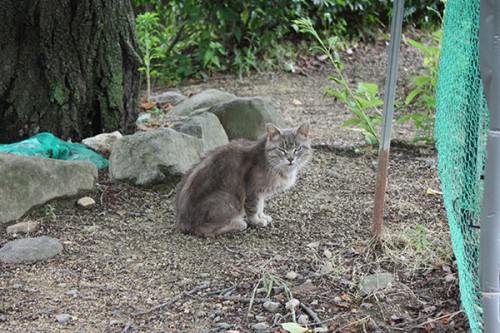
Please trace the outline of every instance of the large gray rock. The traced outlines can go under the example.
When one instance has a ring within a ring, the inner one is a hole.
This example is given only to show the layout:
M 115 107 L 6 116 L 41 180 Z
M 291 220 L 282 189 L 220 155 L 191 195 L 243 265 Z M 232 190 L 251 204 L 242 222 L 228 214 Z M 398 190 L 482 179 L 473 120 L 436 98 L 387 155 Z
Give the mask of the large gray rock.
M 59 254 L 63 248 L 61 244 L 58 240 L 45 236 L 32 238 L 23 238 L 9 242 L 0 249 L 0 261 L 6 263 L 36 262 L 50 259 Z
M 212 113 L 202 112 L 193 114 L 184 120 L 174 125 L 174 129 L 178 131 L 195 137 L 203 140 L 204 148 L 204 152 L 207 152 L 217 147 L 228 143 L 228 137 L 223 127 L 217 117 Z
M 174 106 L 168 113 L 169 116 L 188 116 L 192 112 L 199 109 L 210 107 L 219 103 L 227 101 L 235 98 L 236 96 L 232 94 L 214 89 L 207 89 L 185 100 Z
M 182 174 L 186 172 L 192 165 L 198 161 L 203 154 L 205 150 L 202 140 L 196 138 L 176 131 L 172 129 L 162 129 L 152 131 L 136 133 L 132 135 L 125 136 L 114 144 L 110 159 L 109 171 L 111 179 L 115 181 L 120 181 L 129 182 L 136 185 L 148 186 L 163 183 L 171 184 L 178 181 Z
M 71 161 L 21 156 L 5 153 L 0 153 L 0 223 L 18 219 L 32 208 L 55 198 L 75 196 L 83 192 L 93 189 L 98 175 L 96 165 L 85 161 Z
M 238 98 L 222 103 L 220 103 L 208 109 L 208 112 L 214 113 L 218 118 L 225 130 L 227 135 L 230 140 L 240 138 L 255 140 L 265 133 L 266 124 L 271 123 L 279 127 L 286 127 L 287 125 L 281 113 L 268 101 L 259 97 L 254 97 L 250 98 Z

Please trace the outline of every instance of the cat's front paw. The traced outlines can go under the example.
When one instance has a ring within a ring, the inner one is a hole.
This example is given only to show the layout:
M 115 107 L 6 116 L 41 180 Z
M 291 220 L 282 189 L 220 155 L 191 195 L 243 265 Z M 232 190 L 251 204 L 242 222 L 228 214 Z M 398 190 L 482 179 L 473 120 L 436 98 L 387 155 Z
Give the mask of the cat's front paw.
M 268 223 L 272 223 L 272 218 L 269 216 L 263 213 L 262 213 L 260 217 L 266 220 Z
M 249 218 L 249 223 L 254 226 L 261 227 L 266 227 L 268 224 L 268 220 L 264 218 L 257 216 L 259 215 L 254 215 Z

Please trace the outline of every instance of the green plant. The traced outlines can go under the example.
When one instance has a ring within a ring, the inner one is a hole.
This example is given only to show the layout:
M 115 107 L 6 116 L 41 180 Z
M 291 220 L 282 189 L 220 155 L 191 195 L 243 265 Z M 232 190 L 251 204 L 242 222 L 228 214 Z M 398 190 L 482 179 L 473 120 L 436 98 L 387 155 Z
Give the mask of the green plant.
M 433 134 L 436 102 L 435 95 L 438 77 L 440 49 L 442 34 L 442 30 L 438 30 L 431 34 L 432 42 L 429 46 L 411 39 L 407 39 L 408 43 L 417 48 L 424 53 L 423 65 L 425 68 L 424 73 L 416 77 L 413 81 L 414 88 L 410 91 L 405 100 L 405 105 L 412 105 L 416 107 L 416 111 L 404 115 L 397 119 L 397 125 L 412 120 L 417 130 L 417 133 L 412 140 L 414 142 L 424 141 L 430 143 L 434 142 Z
M 416 224 L 414 229 L 410 231 L 407 232 L 406 236 L 408 237 L 410 244 L 415 250 L 415 251 L 420 252 L 424 250 L 429 247 L 430 244 L 427 238 L 429 233 L 429 232 L 424 226 L 420 224 Z
M 45 216 L 53 220 L 55 220 L 57 216 L 56 215 L 56 208 L 50 204 L 48 204 L 45 209 Z
M 343 123 L 343 126 L 349 127 L 354 130 L 362 133 L 366 142 L 371 145 L 375 144 L 379 142 L 378 125 L 381 125 L 382 114 L 378 107 L 384 104 L 378 95 L 378 85 L 374 83 L 359 83 L 355 90 L 349 86 L 343 74 L 344 65 L 341 61 L 338 53 L 335 48 L 339 40 L 339 37 L 330 37 L 326 44 L 319 36 L 309 19 L 304 18 L 292 21 L 298 28 L 300 32 L 311 34 L 318 43 L 318 45 L 311 47 L 311 50 L 316 50 L 326 55 L 336 71 L 336 76 L 330 76 L 329 79 L 335 83 L 337 87 L 330 89 L 325 89 L 325 93 L 338 99 L 346 105 L 354 116 Z
M 271 294 L 273 290 L 273 287 L 277 286 L 281 286 L 283 289 L 288 301 L 292 301 L 293 297 L 291 290 L 288 286 L 285 280 L 269 272 L 262 268 L 260 272 L 260 277 L 258 281 L 255 285 L 253 291 L 250 303 L 248 312 L 250 312 L 253 305 L 253 301 L 255 297 L 258 288 L 262 285 L 262 287 L 266 293 L 266 298 L 270 298 Z M 295 309 L 291 306 L 290 310 L 292 317 L 293 322 L 297 321 L 296 320 Z
M 136 17 L 140 47 L 143 54 L 143 60 L 144 66 L 138 69 L 144 73 L 147 85 L 147 99 L 149 103 L 151 95 L 151 78 L 159 73 L 155 69 L 155 65 L 154 61 L 160 59 L 164 58 L 165 55 L 162 49 L 160 37 L 161 33 L 161 27 L 159 23 L 159 17 L 158 13 L 146 12 Z

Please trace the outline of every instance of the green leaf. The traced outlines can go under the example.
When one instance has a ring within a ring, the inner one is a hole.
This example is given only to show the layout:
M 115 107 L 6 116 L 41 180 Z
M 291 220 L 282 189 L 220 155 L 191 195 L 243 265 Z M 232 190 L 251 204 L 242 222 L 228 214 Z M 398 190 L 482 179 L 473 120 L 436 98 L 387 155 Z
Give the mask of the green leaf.
M 361 94 L 365 94 L 365 92 L 370 99 L 374 99 L 376 96 L 378 92 L 378 85 L 374 83 L 358 83 L 358 87 L 357 92 Z
M 285 323 L 281 324 L 281 326 L 283 329 L 291 333 L 303 333 L 308 331 L 308 329 L 301 326 L 296 323 Z
M 396 124 L 401 124 L 408 121 L 413 118 L 414 115 L 412 114 L 407 114 L 407 115 L 400 117 L 396 122 Z
M 339 99 L 343 101 L 345 101 L 345 96 L 341 93 L 338 91 L 332 89 L 328 89 L 328 88 L 324 90 L 325 92 L 326 93 Z
M 340 85 L 346 87 L 347 87 L 347 83 L 343 80 L 335 77 L 333 76 L 329 76 L 328 79 L 335 82 Z
M 413 89 L 408 95 L 405 100 L 405 104 L 410 104 L 415 97 L 423 91 L 420 89 Z
M 426 76 L 418 76 L 414 81 L 414 82 L 417 86 L 421 87 L 427 83 L 431 81 L 431 78 Z
M 345 127 L 355 126 L 359 124 L 361 121 L 360 119 L 356 118 L 350 118 L 342 123 L 342 126 Z
M 432 56 L 432 54 L 425 45 L 422 44 L 414 40 L 408 38 L 407 40 L 408 42 L 409 43 L 420 50 L 427 56 Z

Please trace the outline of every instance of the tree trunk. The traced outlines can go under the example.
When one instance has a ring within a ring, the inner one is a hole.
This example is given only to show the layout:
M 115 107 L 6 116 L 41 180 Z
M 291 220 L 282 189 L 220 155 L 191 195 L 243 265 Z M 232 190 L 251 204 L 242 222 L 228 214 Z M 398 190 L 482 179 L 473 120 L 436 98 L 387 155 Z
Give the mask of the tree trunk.
M 138 68 L 142 62 L 137 40 L 134 16 L 130 0 L 61 0 L 1 0 L 0 9 L 0 111 L 0 143 L 17 141 L 43 131 L 50 132 L 61 138 L 76 141 L 99 133 L 118 130 L 125 134 L 133 131 L 136 118 L 140 79 Z

